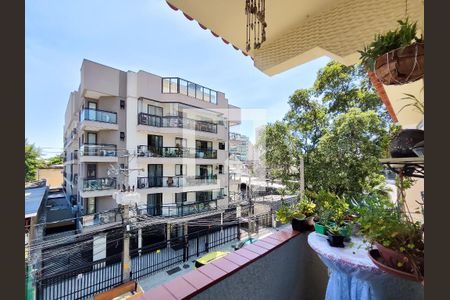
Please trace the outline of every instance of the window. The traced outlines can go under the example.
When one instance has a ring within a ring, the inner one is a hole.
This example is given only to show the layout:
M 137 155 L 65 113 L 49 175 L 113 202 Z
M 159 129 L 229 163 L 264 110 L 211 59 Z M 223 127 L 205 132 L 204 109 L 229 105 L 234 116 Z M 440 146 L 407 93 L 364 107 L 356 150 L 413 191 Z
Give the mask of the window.
M 175 140 L 175 147 L 186 148 L 187 146 L 187 140 L 186 138 L 182 138 L 176 137 Z
M 175 200 L 176 204 L 180 204 L 187 201 L 187 192 L 182 192 L 180 193 L 175 193 Z
M 161 107 L 156 106 L 152 105 L 148 105 L 147 109 L 148 107 L 147 113 L 151 115 L 160 116 L 164 115 L 163 114 L 163 108 Z
M 122 162 L 120 165 L 120 169 L 125 169 L 125 166 Z
M 170 79 L 166 78 L 165 77 L 162 81 L 162 92 L 165 93 L 170 93 Z
M 196 165 L 196 177 L 201 178 L 207 178 L 212 176 L 213 174 L 213 165 Z
M 177 164 L 175 166 L 175 175 L 177 176 L 186 175 L 187 171 L 187 165 Z
M 124 132 L 120 132 L 120 139 L 121 141 L 125 141 L 125 133 Z
M 121 109 L 125 109 L 125 100 L 120 100 L 120 107 Z
M 221 150 L 225 150 L 225 143 L 221 142 L 219 142 L 218 148 Z
M 223 169 L 224 171 L 223 165 L 219 165 L 219 174 L 223 174 Z
M 148 194 L 147 197 L 147 213 L 152 216 L 158 216 L 162 215 L 162 193 L 159 193 L 155 194 Z
M 211 89 L 211 93 L 210 100 L 211 98 L 210 102 L 214 104 L 217 104 L 217 93 L 216 91 L 212 91 Z
M 178 93 L 178 82 L 177 78 L 172 78 L 170 84 L 170 93 Z
M 96 177 L 96 164 L 87 164 L 87 179 L 95 179 Z
M 188 82 L 188 96 L 193 97 L 195 97 L 195 87 L 196 85 L 194 83 Z
M 184 95 L 188 95 L 188 84 L 186 80 L 180 79 L 179 82 L 179 93 Z
M 200 100 L 203 100 L 203 87 L 198 85 L 196 85 L 196 98 Z
M 96 198 L 94 197 L 89 197 L 88 199 L 87 197 L 86 214 L 94 214 L 96 211 Z

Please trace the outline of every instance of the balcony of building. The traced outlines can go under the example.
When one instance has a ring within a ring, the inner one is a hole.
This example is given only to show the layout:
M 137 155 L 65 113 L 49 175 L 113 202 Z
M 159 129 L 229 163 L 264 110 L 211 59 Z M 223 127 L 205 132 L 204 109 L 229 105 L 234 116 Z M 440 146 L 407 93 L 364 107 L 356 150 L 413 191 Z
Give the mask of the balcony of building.
M 153 147 L 145 145 L 138 145 L 137 148 L 137 155 L 138 159 L 143 160 L 149 162 L 155 159 L 164 163 L 164 160 L 160 160 L 166 158 L 168 163 L 185 163 L 191 161 L 195 164 L 195 160 L 206 160 L 209 162 L 215 162 L 211 160 L 217 160 L 217 150 L 213 149 L 204 149 L 184 147 Z
M 115 112 L 89 108 L 85 108 L 80 111 L 80 130 L 91 131 L 97 132 L 103 130 L 118 130 L 118 126 L 117 113 Z
M 80 153 L 80 162 L 84 163 L 95 162 L 110 162 L 115 163 L 118 161 L 117 152 L 117 145 L 113 144 L 85 144 L 80 146 L 79 155 Z
M 163 188 L 176 188 L 189 187 L 209 185 L 217 185 L 217 175 L 210 175 L 208 176 L 159 176 L 137 177 L 137 188 L 140 189 Z
M 138 214 L 145 214 L 151 216 L 174 217 L 182 217 L 195 214 L 209 212 L 217 210 L 218 206 L 217 204 L 218 198 L 204 201 L 198 201 L 191 203 L 177 203 L 158 205 L 154 205 L 142 206 L 138 208 Z
M 200 85 L 181 78 L 175 77 L 166 77 L 162 78 L 161 85 L 162 83 L 161 89 L 162 93 L 179 94 L 185 95 L 208 103 L 217 104 L 218 93 L 216 91 Z
M 107 196 L 112 195 L 117 187 L 117 183 L 116 178 L 106 177 L 102 178 L 92 178 L 94 179 L 83 178 L 80 196 L 84 198 L 95 197 Z

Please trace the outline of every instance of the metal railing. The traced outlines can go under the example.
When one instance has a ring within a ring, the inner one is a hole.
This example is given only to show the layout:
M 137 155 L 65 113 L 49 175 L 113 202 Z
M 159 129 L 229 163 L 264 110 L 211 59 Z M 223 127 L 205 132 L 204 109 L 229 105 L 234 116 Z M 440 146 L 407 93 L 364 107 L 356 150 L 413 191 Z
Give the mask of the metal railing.
M 156 127 L 181 128 L 192 129 L 192 130 L 208 132 L 217 133 L 217 124 L 205 121 L 200 121 L 182 117 L 178 116 L 161 116 L 153 115 L 142 112 L 138 114 L 138 124 Z
M 116 178 L 111 178 L 107 177 L 107 178 L 84 179 L 83 180 L 83 191 L 95 191 L 104 190 L 115 189 L 116 187 Z
M 194 186 L 212 184 L 217 184 L 217 175 L 212 175 L 208 176 L 159 176 L 137 177 L 137 188 L 140 189 L 154 188 L 163 187 L 175 187 Z
M 203 86 L 181 78 L 175 77 L 164 77 L 161 82 L 162 84 L 162 93 L 176 93 L 181 94 L 207 102 L 217 105 L 218 95 L 217 91 L 211 89 Z
M 117 114 L 116 112 L 112 112 L 95 109 L 86 108 L 80 111 L 80 121 L 84 121 L 85 120 L 101 122 L 113 124 L 117 124 Z
M 139 207 L 139 214 L 146 214 L 152 216 L 176 217 L 180 217 L 210 211 L 217 210 L 217 199 L 207 201 L 190 203 L 188 204 L 165 204 L 158 206 L 143 206 Z
M 182 147 L 150 147 L 146 145 L 138 145 L 137 148 L 137 153 L 138 157 L 158 157 L 193 158 L 213 159 L 217 159 L 217 150 L 209 149 L 201 149 Z
M 99 156 L 116 157 L 117 155 L 117 146 L 113 144 L 85 144 L 80 146 L 80 151 L 79 149 L 80 156 Z

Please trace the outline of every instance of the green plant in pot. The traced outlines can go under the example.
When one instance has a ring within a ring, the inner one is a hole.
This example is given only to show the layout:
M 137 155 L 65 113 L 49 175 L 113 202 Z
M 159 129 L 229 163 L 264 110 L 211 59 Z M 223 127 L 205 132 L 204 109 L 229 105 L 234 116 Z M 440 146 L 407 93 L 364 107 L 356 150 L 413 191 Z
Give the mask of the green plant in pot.
M 374 72 L 378 80 L 384 84 L 389 85 L 403 84 L 421 79 L 424 75 L 424 43 L 422 37 L 418 37 L 417 28 L 417 22 L 412 23 L 407 19 L 398 21 L 399 26 L 397 29 L 389 31 L 384 34 L 376 34 L 373 42 L 366 46 L 359 52 L 361 56 L 361 62 L 370 72 Z
M 360 214 L 358 220 L 361 225 L 360 229 L 367 241 L 376 246 L 385 264 L 392 268 L 415 275 L 418 280 L 424 276 L 424 246 L 422 226 L 419 222 L 413 222 L 410 216 L 401 210 L 391 202 L 381 200 L 378 203 L 372 202 L 370 206 L 364 206 L 360 207 Z
M 341 247 L 341 248 L 345 247 L 344 242 L 345 237 L 342 233 L 342 227 L 337 224 L 332 225 L 328 224 L 327 226 L 326 224 L 328 239 L 328 243 L 329 241 L 330 246 L 335 247 Z
M 314 229 L 314 215 L 316 204 L 307 198 L 303 198 L 297 203 L 294 206 L 290 207 L 285 204 L 276 212 L 276 219 L 283 224 L 285 224 L 290 221 L 294 230 L 302 232 L 311 231 Z
M 317 217 L 317 221 L 315 223 L 315 231 L 320 234 L 326 234 L 326 225 L 331 221 L 331 217 L 333 213 L 332 209 L 332 204 L 336 201 L 337 197 L 334 193 L 328 192 L 324 190 L 320 190 L 319 192 L 315 193 L 310 193 L 316 204 Z

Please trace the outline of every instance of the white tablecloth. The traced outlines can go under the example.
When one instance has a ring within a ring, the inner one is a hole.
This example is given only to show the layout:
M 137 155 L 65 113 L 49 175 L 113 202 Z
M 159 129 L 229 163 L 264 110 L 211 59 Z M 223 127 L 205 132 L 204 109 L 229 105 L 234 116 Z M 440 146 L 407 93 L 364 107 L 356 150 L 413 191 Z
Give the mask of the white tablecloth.
M 360 237 L 352 237 L 350 243 L 345 243 L 346 247 L 342 248 L 333 247 L 329 246 L 326 236 L 314 232 L 309 234 L 308 239 L 309 244 L 328 268 L 330 273 L 326 294 L 326 300 L 387 300 L 391 299 L 400 300 L 420 300 L 424 298 L 424 293 L 422 284 L 416 282 L 405 280 L 387 273 L 379 269 L 371 260 L 368 255 L 368 250 Z

